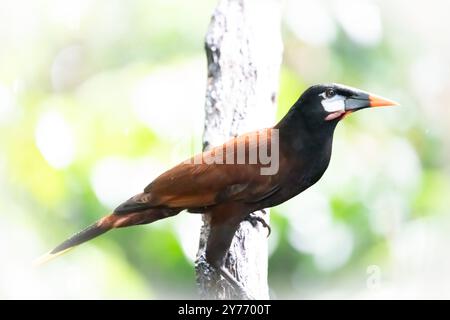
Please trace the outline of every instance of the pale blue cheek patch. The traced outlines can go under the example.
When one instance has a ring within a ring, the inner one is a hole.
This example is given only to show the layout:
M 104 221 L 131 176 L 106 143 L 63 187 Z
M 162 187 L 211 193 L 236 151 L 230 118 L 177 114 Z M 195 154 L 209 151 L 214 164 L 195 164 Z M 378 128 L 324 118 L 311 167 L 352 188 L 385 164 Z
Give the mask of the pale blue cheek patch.
M 326 98 L 324 94 L 319 95 L 325 98 L 321 101 L 321 103 L 325 111 L 330 112 L 345 111 L 345 97 L 338 95 L 333 96 L 335 97 L 330 98 Z

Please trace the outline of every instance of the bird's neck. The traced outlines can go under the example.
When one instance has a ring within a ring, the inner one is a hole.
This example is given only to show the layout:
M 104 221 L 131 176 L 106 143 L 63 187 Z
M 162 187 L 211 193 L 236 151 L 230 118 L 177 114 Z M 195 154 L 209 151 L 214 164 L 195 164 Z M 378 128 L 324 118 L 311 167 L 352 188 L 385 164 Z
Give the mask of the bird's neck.
M 311 149 L 316 150 L 319 148 L 331 148 L 334 131 L 338 121 L 327 122 L 321 121 L 314 121 L 300 110 L 292 108 L 286 115 L 274 128 L 279 129 L 280 141 L 280 145 L 285 147 L 291 150 L 303 153 Z

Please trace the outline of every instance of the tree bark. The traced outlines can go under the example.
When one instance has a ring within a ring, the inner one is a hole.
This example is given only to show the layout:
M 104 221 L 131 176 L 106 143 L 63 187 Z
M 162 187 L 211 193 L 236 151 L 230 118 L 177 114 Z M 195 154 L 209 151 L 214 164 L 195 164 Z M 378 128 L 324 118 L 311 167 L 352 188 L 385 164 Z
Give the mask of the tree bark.
M 279 75 L 282 53 L 282 45 L 280 27 L 280 0 L 220 0 L 212 16 L 205 43 L 208 66 L 208 76 L 205 111 L 205 124 L 203 140 L 204 149 L 221 144 L 230 138 L 246 132 L 273 125 L 276 108 Z M 267 278 L 268 256 L 267 230 L 259 224 L 255 228 L 250 222 L 243 222 L 236 233 L 225 262 L 225 266 L 244 287 L 251 296 L 257 299 L 269 299 Z M 208 222 L 204 218 L 196 264 L 197 282 L 199 286 L 200 296 L 205 299 L 240 299 L 228 283 L 217 274 L 205 261 L 205 248 L 209 231 Z M 266 214 L 256 213 L 268 222 L 269 214 L 267 209 Z

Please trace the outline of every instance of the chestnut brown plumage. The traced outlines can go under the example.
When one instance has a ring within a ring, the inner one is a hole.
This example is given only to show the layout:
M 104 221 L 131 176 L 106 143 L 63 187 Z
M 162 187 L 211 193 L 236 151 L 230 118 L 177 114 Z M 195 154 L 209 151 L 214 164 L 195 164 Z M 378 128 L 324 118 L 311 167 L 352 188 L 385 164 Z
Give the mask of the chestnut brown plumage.
M 396 103 L 353 88 L 335 84 L 313 86 L 306 91 L 292 107 L 287 114 L 276 126 L 253 133 L 240 136 L 184 162 L 165 172 L 150 183 L 143 192 L 134 196 L 116 208 L 114 212 L 64 242 L 39 261 L 41 262 L 60 254 L 111 229 L 149 223 L 175 215 L 184 210 L 194 213 L 203 213 L 209 215 L 211 228 L 206 249 L 206 260 L 220 271 L 237 289 L 242 290 L 239 283 L 221 267 L 238 225 L 253 212 L 277 205 L 297 195 L 318 181 L 328 167 L 331 155 L 333 135 L 336 124 L 350 112 L 369 107 L 395 105 Z M 279 148 L 278 171 L 270 175 L 261 175 L 263 165 L 259 162 L 253 163 L 237 164 L 237 149 L 245 150 L 247 157 L 257 146 L 249 142 L 255 137 L 270 150 L 272 143 L 277 143 Z M 212 158 L 221 153 L 234 164 L 206 163 L 201 159 Z M 278 141 L 272 141 L 274 129 L 278 130 Z

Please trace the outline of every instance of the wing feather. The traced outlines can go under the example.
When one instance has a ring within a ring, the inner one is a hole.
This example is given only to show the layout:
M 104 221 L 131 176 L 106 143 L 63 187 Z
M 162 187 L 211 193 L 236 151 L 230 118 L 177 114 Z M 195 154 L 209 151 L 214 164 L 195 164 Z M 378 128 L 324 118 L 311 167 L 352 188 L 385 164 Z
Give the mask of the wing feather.
M 231 140 L 220 146 L 199 154 L 167 171 L 161 175 L 145 188 L 144 192 L 153 206 L 166 206 L 176 208 L 195 208 L 208 207 L 226 201 L 248 200 L 265 197 L 267 193 L 273 192 L 274 176 L 265 176 L 260 174 L 261 164 L 236 164 L 237 157 L 236 152 L 240 148 L 245 150 L 247 161 L 251 152 L 255 152 L 256 144 L 250 143 L 252 137 L 262 135 L 269 138 L 268 144 L 270 144 L 270 128 L 240 136 Z M 234 162 L 234 164 L 210 163 L 211 159 L 223 153 L 223 162 Z

